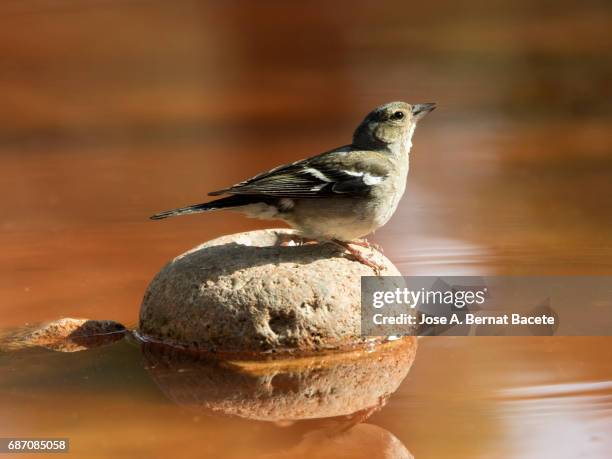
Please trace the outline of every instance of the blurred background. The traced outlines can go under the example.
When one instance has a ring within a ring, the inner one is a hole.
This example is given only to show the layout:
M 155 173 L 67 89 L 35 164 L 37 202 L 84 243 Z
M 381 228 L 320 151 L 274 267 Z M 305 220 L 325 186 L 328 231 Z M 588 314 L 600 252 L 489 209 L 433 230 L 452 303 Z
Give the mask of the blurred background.
M 206 200 L 206 192 L 231 184 L 277 164 L 306 157 L 349 142 L 356 125 L 372 107 L 393 100 L 439 103 L 439 109 L 424 120 L 416 132 L 407 194 L 393 220 L 373 237 L 405 273 L 610 274 L 612 268 L 612 7 L 608 1 L 433 1 L 331 2 L 167 1 L 140 0 L 124 1 L 8 0 L 0 3 L 0 240 L 3 262 L 0 267 L 1 326 L 71 314 L 89 317 L 103 314 L 121 321 L 135 321 L 141 295 L 149 279 L 165 261 L 200 242 L 219 235 L 272 225 L 227 212 L 152 222 L 147 217 L 157 211 Z
M 141 297 L 150 279 L 166 261 L 205 240 L 228 233 L 277 225 L 226 212 L 152 222 L 147 219 L 154 212 L 206 200 L 206 192 L 227 186 L 281 163 L 297 160 L 349 142 L 354 127 L 371 108 L 388 101 L 437 102 L 439 108 L 421 122 L 415 136 L 407 193 L 393 219 L 373 237 L 405 274 L 612 274 L 612 4 L 606 0 L 321 1 L 3 0 L 0 9 L 0 328 L 70 316 L 136 323 Z M 463 337 L 423 341 L 414 371 L 388 408 L 371 419 L 394 432 L 419 457 L 608 457 L 610 424 L 610 340 L 560 338 L 486 342 Z M 117 366 L 103 371 L 105 359 L 83 359 L 83 379 L 70 382 L 64 371 L 42 379 L 38 364 L 8 385 L 13 393 L 2 405 L 15 414 L 4 423 L 25 434 L 59 426 L 95 445 L 100 432 L 115 433 L 115 453 L 130 451 L 135 439 L 173 452 L 174 444 L 162 435 L 169 428 L 187 443 L 203 433 L 192 418 L 171 410 L 140 374 L 130 380 L 139 396 L 107 378 L 125 378 L 124 354 L 116 350 L 108 359 Z M 486 397 L 502 385 L 513 385 L 508 397 L 528 395 L 517 404 Z M 22 412 L 23 402 L 33 399 L 45 404 L 44 415 Z M 131 415 L 129 435 L 119 438 Z M 36 380 L 51 381 L 51 387 L 36 386 Z M 91 397 L 79 412 L 83 392 Z M 156 430 L 146 423 L 166 419 Z M 66 403 L 74 408 L 59 418 Z M 459 392 L 448 393 L 451 379 Z M 105 425 L 94 413 L 104 413 Z M 438 442 L 440 431 L 448 441 Z
M 439 108 L 422 122 L 415 136 L 408 192 L 393 220 L 373 237 L 405 273 L 611 274 L 612 270 L 612 7 L 608 1 L 385 1 L 381 2 L 187 1 L 126 1 L 6 0 L 0 6 L 0 240 L 3 262 L 0 268 L 1 326 L 65 315 L 100 316 L 134 323 L 141 295 L 149 279 L 165 261 L 200 242 L 227 233 L 275 225 L 226 212 L 152 222 L 147 217 L 157 211 L 206 200 L 207 192 L 236 182 L 275 165 L 306 157 L 349 142 L 354 128 L 372 107 L 393 100 L 439 103 Z

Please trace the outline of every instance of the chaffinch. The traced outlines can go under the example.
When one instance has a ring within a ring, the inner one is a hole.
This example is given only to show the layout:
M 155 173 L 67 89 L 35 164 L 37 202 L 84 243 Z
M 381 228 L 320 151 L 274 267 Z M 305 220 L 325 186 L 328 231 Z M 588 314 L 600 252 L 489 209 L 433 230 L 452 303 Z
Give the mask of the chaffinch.
M 211 192 L 209 196 L 228 195 L 212 201 L 162 212 L 150 217 L 156 219 L 222 209 L 236 210 L 255 218 L 283 220 L 297 230 L 301 237 L 318 241 L 331 241 L 344 247 L 360 262 L 377 269 L 378 265 L 363 256 L 351 244 L 369 247 L 368 241 L 358 240 L 385 224 L 394 213 L 405 190 L 413 134 L 419 120 L 435 108 L 435 103 L 411 104 L 400 102 L 392 102 L 378 107 L 368 114 L 354 132 L 352 143 L 323 153 L 310 158 L 283 165 L 227 188 Z

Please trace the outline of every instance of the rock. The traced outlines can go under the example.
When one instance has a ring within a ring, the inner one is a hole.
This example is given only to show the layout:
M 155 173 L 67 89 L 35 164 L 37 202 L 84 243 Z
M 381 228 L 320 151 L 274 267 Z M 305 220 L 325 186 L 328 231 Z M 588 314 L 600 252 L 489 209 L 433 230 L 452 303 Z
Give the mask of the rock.
M 366 339 L 360 336 L 360 277 L 374 275 L 372 268 L 354 260 L 341 248 L 331 243 L 281 247 L 278 242 L 295 233 L 291 230 L 275 229 L 255 231 L 224 236 L 205 243 L 174 259 L 159 272 L 148 287 L 141 307 L 139 333 L 143 338 L 175 345 L 228 353 L 279 352 L 314 352 L 319 350 L 348 348 L 381 338 Z M 384 266 L 382 275 L 400 276 L 399 272 L 387 258 L 372 249 L 362 249 L 365 254 Z
M 406 337 L 401 339 L 380 344 L 373 350 L 357 350 L 345 352 L 327 353 L 311 357 L 292 357 L 260 361 L 230 361 L 211 358 L 196 352 L 188 353 L 168 346 L 148 343 L 143 345 L 143 355 L 148 373 L 169 399 L 182 407 L 207 414 L 219 414 L 276 423 L 321 418 L 337 418 L 332 429 L 340 431 L 351 425 L 364 420 L 383 406 L 407 375 L 415 358 L 418 340 L 414 337 Z
M 67 318 L 63 318 L 40 325 L 19 330 L 0 342 L 0 350 L 15 350 L 33 347 L 43 347 L 60 352 L 74 352 L 110 344 L 123 338 L 127 329 L 120 323 L 108 320 L 98 320 Z

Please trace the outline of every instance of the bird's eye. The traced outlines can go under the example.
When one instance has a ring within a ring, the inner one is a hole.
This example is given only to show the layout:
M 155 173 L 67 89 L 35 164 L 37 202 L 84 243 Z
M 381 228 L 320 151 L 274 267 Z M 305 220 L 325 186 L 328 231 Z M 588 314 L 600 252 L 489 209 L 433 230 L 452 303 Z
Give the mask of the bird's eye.
M 392 114 L 392 119 L 396 120 L 400 120 L 404 118 L 405 117 L 405 113 L 402 111 L 397 111 Z

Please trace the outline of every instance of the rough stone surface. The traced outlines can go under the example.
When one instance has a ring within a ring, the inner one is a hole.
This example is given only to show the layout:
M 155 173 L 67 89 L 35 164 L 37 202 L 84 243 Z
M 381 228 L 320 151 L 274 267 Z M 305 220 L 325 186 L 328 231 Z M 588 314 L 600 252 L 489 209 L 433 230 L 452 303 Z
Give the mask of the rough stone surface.
M 362 421 L 385 404 L 387 399 L 395 392 L 408 373 L 415 358 L 417 347 L 416 337 L 406 337 L 399 340 L 377 345 L 373 350 L 327 353 L 318 356 L 261 361 L 231 361 L 205 358 L 195 352 L 191 354 L 162 345 L 148 344 L 143 345 L 143 354 L 148 372 L 167 397 L 179 405 L 193 410 L 266 421 L 293 421 L 320 418 L 342 417 L 338 422 L 351 424 Z
M 168 343 L 224 352 L 301 351 L 315 351 L 324 349 L 349 347 L 365 342 L 360 336 L 360 277 L 374 275 L 372 268 L 354 260 L 341 248 L 331 243 L 294 246 L 280 246 L 279 240 L 294 233 L 290 230 L 276 229 L 255 231 L 224 236 L 201 245 L 174 259 L 159 272 L 147 289 L 141 308 L 139 331 L 143 337 Z M 362 252 L 386 267 L 380 274 L 400 276 L 399 272 L 391 262 L 377 251 L 364 248 Z
M 124 338 L 126 331 L 125 327 L 118 322 L 107 320 L 95 320 L 75 318 L 64 318 L 33 327 L 24 328 L 5 338 L 0 341 L 0 350 L 15 350 L 32 347 L 42 347 L 61 352 L 75 352 L 109 344 Z

